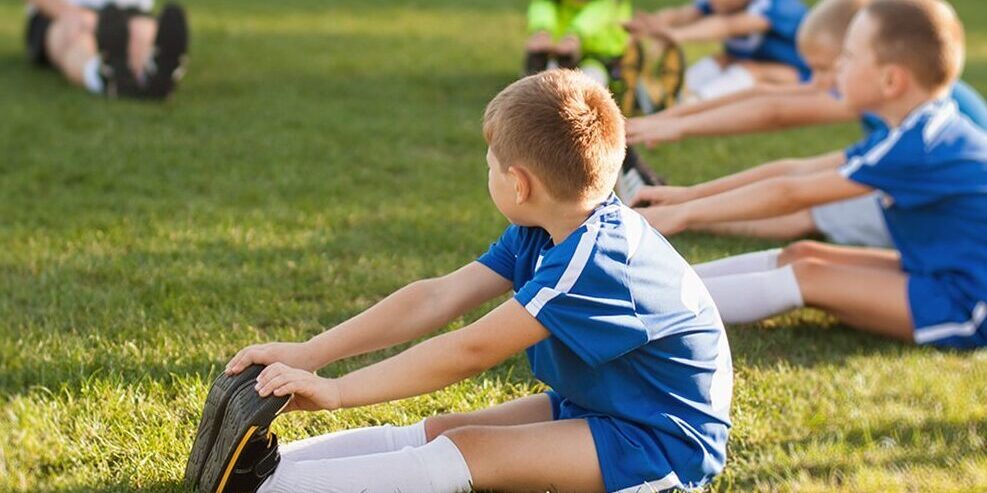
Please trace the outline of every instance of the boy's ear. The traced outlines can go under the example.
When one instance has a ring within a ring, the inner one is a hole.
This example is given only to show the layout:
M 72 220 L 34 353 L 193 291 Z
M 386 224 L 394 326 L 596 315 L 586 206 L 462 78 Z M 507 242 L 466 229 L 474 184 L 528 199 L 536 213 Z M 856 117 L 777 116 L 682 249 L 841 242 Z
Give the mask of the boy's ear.
M 515 166 L 510 166 L 507 171 L 513 178 L 515 193 L 515 202 L 517 206 L 529 200 L 532 190 L 532 179 L 528 171 L 521 167 Z
M 913 81 L 913 76 L 907 69 L 899 65 L 889 64 L 884 69 L 881 84 L 885 96 L 890 99 L 896 98 L 907 92 Z

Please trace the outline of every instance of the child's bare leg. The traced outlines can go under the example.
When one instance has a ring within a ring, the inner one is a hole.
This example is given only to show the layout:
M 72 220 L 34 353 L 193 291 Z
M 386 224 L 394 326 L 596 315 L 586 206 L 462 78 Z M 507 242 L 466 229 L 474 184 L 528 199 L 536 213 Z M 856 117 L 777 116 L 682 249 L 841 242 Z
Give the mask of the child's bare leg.
M 760 83 L 779 84 L 783 85 L 792 84 L 796 84 L 800 82 L 800 77 L 798 71 L 794 68 L 788 65 L 777 63 L 768 62 L 738 61 L 737 64 L 741 66 L 749 72 L 756 82 Z
M 52 22 L 47 34 L 45 43 L 48 54 L 53 63 L 59 68 L 68 80 L 77 85 L 83 85 L 85 65 L 97 55 L 97 47 L 95 33 L 97 18 L 96 13 L 90 10 L 74 8 L 66 11 Z
M 147 16 L 138 15 L 133 17 L 129 20 L 129 44 L 128 48 L 129 58 L 129 65 L 134 74 L 140 74 L 144 72 L 146 62 L 151 56 L 155 38 L 157 33 L 157 23 L 155 19 Z
M 547 394 L 535 394 L 483 409 L 467 413 L 459 413 L 447 414 L 430 417 L 425 420 L 426 437 L 429 441 L 446 432 L 463 426 L 509 426 L 549 421 L 553 420 L 553 413 L 550 399 Z
M 804 300 L 807 305 L 822 309 L 834 315 L 849 325 L 864 331 L 908 342 L 914 342 L 914 329 L 910 314 L 907 291 L 908 276 L 900 271 L 879 267 L 842 264 L 816 259 L 794 261 L 792 265 Z M 869 256 L 861 260 L 870 261 Z
M 454 442 L 463 455 L 469 467 L 473 486 L 478 490 L 524 491 L 599 492 L 605 490 L 594 441 L 587 422 L 581 418 L 507 427 L 472 426 L 459 428 L 445 434 Z
M 891 249 L 840 246 L 814 241 L 798 241 L 782 249 L 777 261 L 779 267 L 801 260 L 808 260 L 813 259 L 843 265 L 878 268 L 897 272 L 901 271 L 900 253 Z
M 537 394 L 473 412 L 438 415 L 408 426 L 396 426 L 387 425 L 339 431 L 282 445 L 282 459 L 290 461 L 305 461 L 358 456 L 396 451 L 408 447 L 420 447 L 448 430 L 469 425 L 506 426 L 553 420 L 550 398 L 544 394 Z
M 815 232 L 816 228 L 810 212 L 805 210 L 783 216 L 769 219 L 745 221 L 738 221 L 698 225 L 692 228 L 694 230 L 726 235 L 746 236 L 760 238 L 787 240 L 804 237 Z

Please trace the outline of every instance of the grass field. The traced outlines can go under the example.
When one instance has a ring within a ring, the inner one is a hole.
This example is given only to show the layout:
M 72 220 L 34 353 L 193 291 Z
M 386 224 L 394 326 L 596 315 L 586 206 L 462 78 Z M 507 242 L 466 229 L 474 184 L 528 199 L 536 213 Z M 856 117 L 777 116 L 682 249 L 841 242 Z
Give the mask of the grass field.
M 523 3 L 470 0 L 269 1 L 197 0 L 188 4 L 193 25 L 193 65 L 175 100 L 163 105 L 101 101 L 26 63 L 21 53 L 22 6 L 18 1 L 0 3 L 0 492 L 180 491 L 179 480 L 208 385 L 226 359 L 243 346 L 258 341 L 303 339 L 352 315 L 410 280 L 443 273 L 477 257 L 506 225 L 486 196 L 480 117 L 486 101 L 516 76 L 523 39 Z M 955 353 L 906 346 L 850 332 L 819 312 L 805 311 L 729 331 L 737 371 L 729 465 L 713 491 L 987 491 L 987 352 Z M 327 431 L 383 423 L 410 423 L 436 413 L 476 409 L 541 390 L 520 357 L 496 369 L 431 395 L 371 408 L 284 417 L 277 426 L 285 441 Z M 808 155 L 850 144 L 860 133 L 853 124 L 763 136 L 685 142 L 645 153 L 648 161 L 678 184 L 708 179 L 769 159 Z M 981 0 L 957 0 L 956 5 L 969 31 L 968 82 L 987 92 L 987 9 Z M 673 242 L 690 261 L 702 261 L 774 245 L 768 242 L 688 234 Z M 376 355 L 333 364 L 323 374 L 336 375 L 383 357 Z

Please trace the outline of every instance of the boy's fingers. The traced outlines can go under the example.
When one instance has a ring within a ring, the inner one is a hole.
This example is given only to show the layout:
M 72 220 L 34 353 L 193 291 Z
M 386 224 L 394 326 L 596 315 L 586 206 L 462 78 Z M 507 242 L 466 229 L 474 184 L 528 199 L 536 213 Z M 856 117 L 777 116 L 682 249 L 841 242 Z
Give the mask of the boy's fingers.
M 288 376 L 284 374 L 279 374 L 261 385 L 260 381 L 256 386 L 259 394 L 264 397 L 270 394 L 275 390 L 286 383 L 288 380 Z
M 299 387 L 297 382 L 291 381 L 280 386 L 273 391 L 273 395 L 280 397 L 282 396 L 296 393 Z

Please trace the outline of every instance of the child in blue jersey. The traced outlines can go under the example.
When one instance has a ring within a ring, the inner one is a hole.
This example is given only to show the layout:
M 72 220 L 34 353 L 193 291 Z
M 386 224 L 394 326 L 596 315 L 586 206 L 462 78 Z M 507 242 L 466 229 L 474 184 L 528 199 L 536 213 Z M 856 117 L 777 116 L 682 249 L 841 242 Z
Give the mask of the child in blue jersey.
M 727 322 L 749 322 L 804 305 L 825 309 L 855 328 L 914 343 L 959 348 L 987 347 L 987 134 L 960 113 L 948 94 L 960 71 L 964 54 L 962 27 L 950 5 L 940 0 L 876 0 L 855 17 L 846 41 L 838 79 L 845 102 L 860 113 L 873 112 L 888 124 L 840 156 L 818 161 L 818 168 L 804 175 L 773 178 L 678 205 L 648 208 L 644 212 L 661 231 L 672 234 L 691 224 L 757 219 L 829 202 L 867 196 L 876 190 L 896 251 L 833 246 L 801 241 L 781 251 L 759 252 L 696 266 Z
M 880 117 L 869 113 L 861 115 L 841 100 L 834 78 L 836 62 L 847 28 L 854 15 L 871 0 L 824 0 L 814 6 L 803 23 L 798 36 L 799 48 L 813 68 L 813 84 L 768 91 L 750 91 L 745 95 L 729 96 L 718 100 L 677 107 L 661 114 L 629 120 L 627 127 L 629 143 L 649 143 L 675 141 L 686 137 L 740 134 L 802 126 L 854 121 L 860 121 L 866 135 L 885 126 Z M 894 246 L 880 206 L 873 198 L 861 197 L 821 205 L 769 219 L 694 225 L 690 228 L 716 233 L 783 239 L 793 239 L 821 233 L 829 242 L 887 248 Z M 810 172 L 822 162 L 846 159 L 842 149 L 822 156 L 775 161 L 723 178 L 690 186 L 643 187 L 638 196 L 630 200 L 631 204 L 670 205 L 685 202 L 778 176 Z M 981 128 L 987 128 L 987 104 L 973 88 L 958 80 L 950 90 L 949 97 L 956 101 L 959 111 Z
M 700 100 L 711 99 L 750 88 L 760 83 L 775 84 L 786 84 L 809 80 L 810 70 L 796 49 L 796 34 L 808 8 L 799 0 L 695 0 L 694 4 L 662 10 L 650 15 L 639 15 L 627 25 L 629 30 L 639 35 L 659 35 L 683 43 L 698 41 L 724 41 L 724 53 L 698 61 L 686 73 L 686 88 Z
M 697 275 L 662 237 L 612 195 L 625 150 L 622 114 L 606 90 L 578 71 L 551 70 L 516 81 L 490 102 L 485 115 L 489 192 L 497 208 L 512 224 L 479 260 L 443 277 L 411 283 L 361 314 L 304 343 L 273 343 L 244 348 L 227 364 L 227 374 L 238 374 L 254 362 L 267 365 L 256 386 L 261 396 L 293 394 L 290 410 L 331 410 L 382 403 L 435 391 L 488 369 L 524 350 L 535 376 L 553 390 L 469 413 L 439 415 L 410 426 L 362 428 L 317 437 L 283 446 L 277 468 L 260 470 L 238 458 L 228 469 L 255 481 L 258 492 L 458 492 L 471 490 L 528 491 L 649 491 L 701 487 L 725 467 L 733 371 L 728 344 L 717 310 Z M 506 293 L 512 296 L 476 322 L 430 339 L 386 360 L 337 378 L 321 378 L 312 371 L 334 361 L 404 343 L 432 333 L 471 310 Z M 241 457 L 271 457 L 276 439 L 250 441 Z

